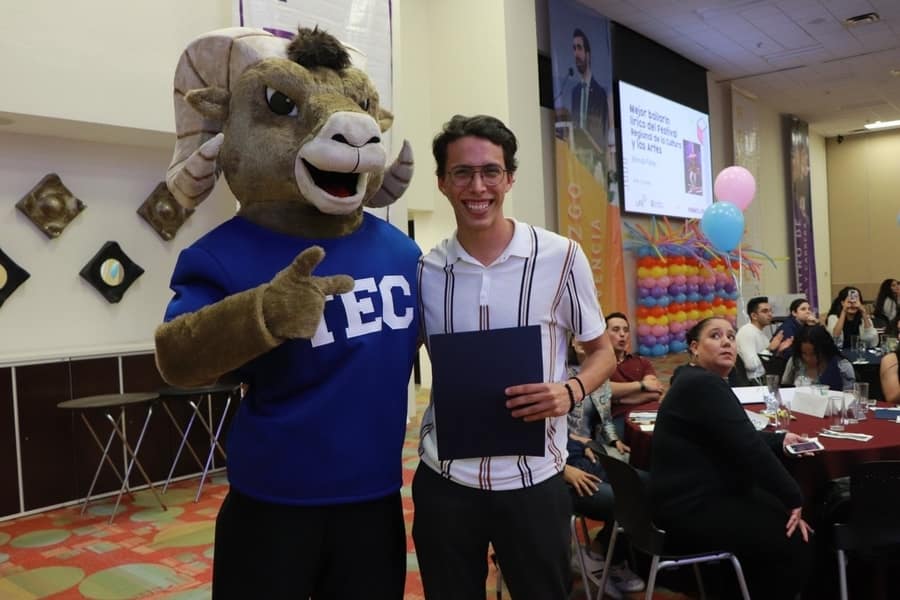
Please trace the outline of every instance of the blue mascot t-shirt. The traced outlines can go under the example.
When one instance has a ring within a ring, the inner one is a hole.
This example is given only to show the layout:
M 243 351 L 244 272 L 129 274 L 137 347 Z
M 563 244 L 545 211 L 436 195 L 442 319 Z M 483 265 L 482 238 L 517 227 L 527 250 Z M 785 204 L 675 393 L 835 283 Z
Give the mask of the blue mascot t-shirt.
M 243 366 L 236 374 L 248 387 L 229 432 L 227 447 L 229 482 L 242 494 L 278 504 L 324 505 L 366 501 L 394 493 L 402 486 L 401 455 L 406 423 L 408 382 L 417 345 L 416 270 L 420 251 L 415 242 L 387 222 L 366 213 L 358 230 L 342 238 L 313 240 L 272 232 L 239 217 L 229 220 L 184 250 L 180 255 L 170 284 L 175 294 L 166 311 L 167 321 L 269 281 L 301 252 L 315 244 L 325 249 L 325 259 L 312 271 L 314 276 L 345 274 L 355 279 L 354 291 L 327 299 L 323 318 L 313 339 L 289 340 Z

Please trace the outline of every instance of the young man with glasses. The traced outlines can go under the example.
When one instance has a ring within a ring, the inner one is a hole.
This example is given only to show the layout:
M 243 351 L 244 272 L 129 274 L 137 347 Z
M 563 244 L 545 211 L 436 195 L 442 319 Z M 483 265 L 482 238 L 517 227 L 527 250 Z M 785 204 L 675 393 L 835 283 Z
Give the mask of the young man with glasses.
M 747 304 L 747 311 L 750 321 L 741 327 L 736 334 L 736 342 L 738 354 L 743 362 L 746 374 L 751 383 L 758 385 L 765 385 L 765 367 L 760 358 L 759 354 L 779 354 L 791 345 L 793 337 L 785 339 L 783 331 L 779 330 L 771 339 L 763 332 L 773 321 L 773 312 L 767 296 L 753 297 Z
M 425 594 L 429 600 L 484 597 L 488 546 L 492 545 L 513 598 L 567 599 L 571 583 L 569 519 L 573 508 L 562 474 L 566 461 L 567 413 L 611 374 L 614 362 L 588 261 L 575 241 L 503 216 L 503 201 L 514 182 L 517 142 L 514 134 L 498 119 L 487 116 L 456 116 L 451 119 L 433 141 L 438 186 L 453 208 L 458 229 L 420 261 L 419 282 L 423 338 L 427 345 L 431 335 L 540 325 L 544 383 L 514 385 L 506 389 L 506 406 L 513 418 L 544 422 L 543 456 L 494 456 L 449 460 L 439 460 L 437 430 L 441 427 L 431 403 L 422 418 L 420 461 L 413 483 L 415 511 L 413 533 Z M 577 378 L 566 378 L 567 339 L 571 332 L 588 353 Z M 491 361 L 491 357 L 474 354 L 472 361 Z

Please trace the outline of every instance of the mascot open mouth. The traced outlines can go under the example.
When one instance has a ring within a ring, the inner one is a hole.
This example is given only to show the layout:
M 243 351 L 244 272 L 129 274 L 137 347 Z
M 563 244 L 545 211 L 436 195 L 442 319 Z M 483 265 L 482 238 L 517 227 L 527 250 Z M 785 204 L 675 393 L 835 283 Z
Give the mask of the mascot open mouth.
M 357 187 L 359 179 L 359 174 L 355 173 L 343 173 L 320 170 L 304 159 L 303 163 L 315 185 L 334 197 L 343 198 L 354 196 L 357 192 Z

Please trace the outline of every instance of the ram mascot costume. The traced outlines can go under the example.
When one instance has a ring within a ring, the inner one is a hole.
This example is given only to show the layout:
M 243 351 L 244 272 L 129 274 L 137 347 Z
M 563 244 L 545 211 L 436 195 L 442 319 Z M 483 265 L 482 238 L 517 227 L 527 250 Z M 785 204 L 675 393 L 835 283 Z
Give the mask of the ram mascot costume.
M 208 196 L 221 172 L 240 205 L 236 215 L 181 252 L 170 284 L 174 294 L 156 334 L 156 362 L 167 383 L 184 387 L 202 386 L 234 373 L 246 390 L 230 430 L 227 449 L 230 487 L 216 524 L 213 588 L 214 598 L 403 598 L 406 546 L 401 500 L 401 453 L 406 421 L 407 392 L 417 335 L 415 284 L 419 247 L 391 224 L 363 211 L 364 206 L 389 204 L 403 193 L 413 170 L 408 145 L 388 170 L 382 136 L 393 121 L 366 73 L 352 66 L 348 48 L 323 30 L 300 29 L 292 41 L 259 30 L 233 27 L 198 37 L 182 53 L 175 76 L 176 148 L 166 181 L 179 203 L 191 208 Z

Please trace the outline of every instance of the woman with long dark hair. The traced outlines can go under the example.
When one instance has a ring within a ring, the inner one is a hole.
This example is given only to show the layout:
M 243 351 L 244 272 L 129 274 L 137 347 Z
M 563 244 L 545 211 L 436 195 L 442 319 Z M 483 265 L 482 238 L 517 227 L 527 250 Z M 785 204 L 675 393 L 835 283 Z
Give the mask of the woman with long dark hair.
M 855 381 L 855 374 L 851 363 L 842 356 L 833 338 L 822 325 L 802 327 L 795 336 L 792 348 L 792 357 L 787 364 L 781 381 L 787 385 L 796 385 L 799 378 L 805 378 L 806 383 L 828 385 L 830 389 L 840 391 L 852 386 Z
M 900 304 L 900 281 L 891 278 L 887 278 L 881 284 L 876 299 L 874 307 L 874 316 L 884 321 L 884 325 L 889 333 L 896 334 L 898 329 L 898 320 L 900 320 L 900 310 L 897 309 Z
M 826 323 L 826 328 L 840 348 L 855 350 L 851 344 L 852 337 L 857 337 L 870 347 L 877 345 L 878 335 L 871 318 L 867 313 L 860 290 L 856 287 L 848 286 L 840 290 L 829 311 Z
M 651 484 L 656 523 L 667 532 L 667 542 L 678 552 L 732 551 L 742 563 L 751 596 L 768 600 L 791 599 L 804 587 L 812 561 L 811 531 L 802 516 L 803 499 L 799 487 L 779 459 L 785 445 L 803 441 L 796 433 L 757 432 L 726 380 L 737 356 L 734 327 L 726 319 L 714 317 L 700 321 L 689 333 L 692 364 L 682 367 L 659 409 L 652 439 Z

